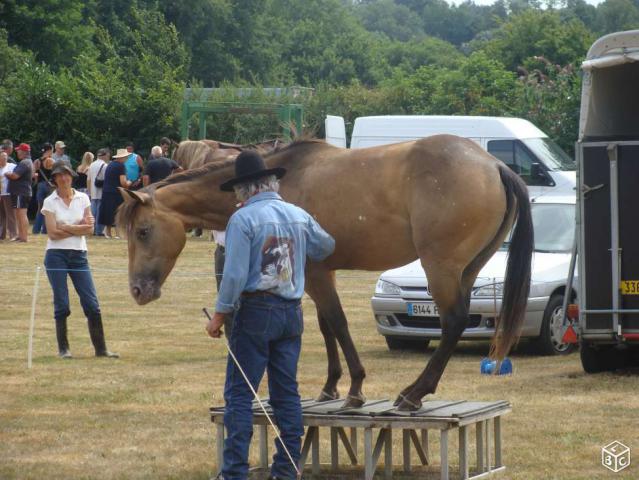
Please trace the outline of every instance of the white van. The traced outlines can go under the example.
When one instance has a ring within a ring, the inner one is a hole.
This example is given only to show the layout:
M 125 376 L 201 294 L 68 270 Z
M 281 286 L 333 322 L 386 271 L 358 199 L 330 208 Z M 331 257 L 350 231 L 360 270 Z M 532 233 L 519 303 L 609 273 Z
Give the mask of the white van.
M 560 194 L 574 194 L 576 182 L 575 162 L 543 132 L 527 120 L 517 118 L 470 116 L 370 116 L 356 118 L 349 148 L 364 148 L 413 140 L 437 134 L 453 134 L 473 140 L 490 153 L 501 160 L 521 176 L 528 186 L 531 194 L 535 196 L 547 193 Z M 343 117 L 327 115 L 325 122 L 326 141 L 337 146 L 346 147 L 346 131 Z

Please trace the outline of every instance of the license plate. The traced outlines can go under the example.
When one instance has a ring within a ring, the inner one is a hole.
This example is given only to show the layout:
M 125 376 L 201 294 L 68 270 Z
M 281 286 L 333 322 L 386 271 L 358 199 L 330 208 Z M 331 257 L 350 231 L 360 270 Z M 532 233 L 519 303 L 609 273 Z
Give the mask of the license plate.
M 624 281 L 622 280 L 620 284 L 621 295 L 639 295 L 639 280 L 628 280 Z
M 433 303 L 407 303 L 407 312 L 409 316 L 437 317 L 439 316 L 438 307 Z

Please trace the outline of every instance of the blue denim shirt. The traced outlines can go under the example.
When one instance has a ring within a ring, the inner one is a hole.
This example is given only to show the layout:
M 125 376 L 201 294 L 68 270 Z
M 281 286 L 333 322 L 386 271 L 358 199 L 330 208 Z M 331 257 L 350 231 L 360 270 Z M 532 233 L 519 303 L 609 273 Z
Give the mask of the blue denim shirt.
M 287 299 L 300 299 L 304 291 L 304 268 L 307 255 L 312 261 L 322 261 L 334 251 L 335 241 L 306 211 L 294 205 L 284 202 L 278 194 L 273 192 L 263 192 L 252 197 L 237 211 L 230 218 L 226 232 L 226 255 L 223 277 L 216 305 L 216 311 L 222 313 L 232 312 L 238 304 L 239 297 L 243 291 L 266 291 Z

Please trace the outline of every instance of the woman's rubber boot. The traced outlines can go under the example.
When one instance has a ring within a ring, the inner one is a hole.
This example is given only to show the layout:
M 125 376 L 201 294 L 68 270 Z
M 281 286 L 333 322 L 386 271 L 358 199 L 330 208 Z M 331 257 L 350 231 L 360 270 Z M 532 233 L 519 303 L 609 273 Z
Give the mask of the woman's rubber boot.
M 106 347 L 102 322 L 100 314 L 88 317 L 88 323 L 91 340 L 95 349 L 96 357 L 120 358 L 118 353 L 108 351 Z
M 69 349 L 69 345 L 67 335 L 67 320 L 66 316 L 61 318 L 55 318 L 56 330 L 56 334 L 59 352 L 59 357 L 65 359 L 71 359 L 72 355 Z

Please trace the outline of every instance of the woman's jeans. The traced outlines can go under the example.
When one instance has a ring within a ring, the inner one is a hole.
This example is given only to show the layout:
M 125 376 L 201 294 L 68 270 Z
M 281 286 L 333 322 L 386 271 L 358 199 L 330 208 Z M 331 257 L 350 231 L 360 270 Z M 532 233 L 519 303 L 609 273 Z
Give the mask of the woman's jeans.
M 94 235 L 102 235 L 104 230 L 105 226 L 97 223 L 99 212 L 100 207 L 101 199 L 91 199 L 91 211 L 93 216 L 95 220 L 94 229 Z
M 303 329 L 302 307 L 299 300 L 291 301 L 267 294 L 241 298 L 241 306 L 234 316 L 229 345 L 256 392 L 264 373 L 268 370 L 269 402 L 274 412 L 274 421 L 278 425 L 282 439 L 296 464 L 300 461 L 301 438 L 304 432 L 301 407 L 296 376 Z M 249 447 L 253 431 L 252 418 L 252 404 L 254 397 L 237 367 L 229 355 L 227 362 L 227 369 L 224 396 L 226 405 L 224 423 L 228 433 L 225 442 L 222 475 L 225 480 L 248 479 L 248 461 Z M 281 444 L 276 440 L 276 451 L 271 469 L 271 474 L 279 479 L 296 479 L 296 472 Z
M 94 284 L 88 263 L 86 251 L 59 249 L 48 249 L 46 253 L 44 263 L 47 271 L 47 275 L 53 291 L 54 309 L 54 316 L 56 320 L 65 318 L 70 315 L 69 298 L 67 280 L 67 275 L 71 277 L 73 285 L 79 297 L 85 316 L 90 319 L 95 318 L 101 314 Z
M 36 199 L 38 207 L 37 214 L 34 223 L 32 231 L 35 235 L 41 233 L 45 234 L 47 233 L 44 215 L 40 212 L 44 201 L 51 192 L 51 187 L 45 182 L 38 182 L 36 189 Z

